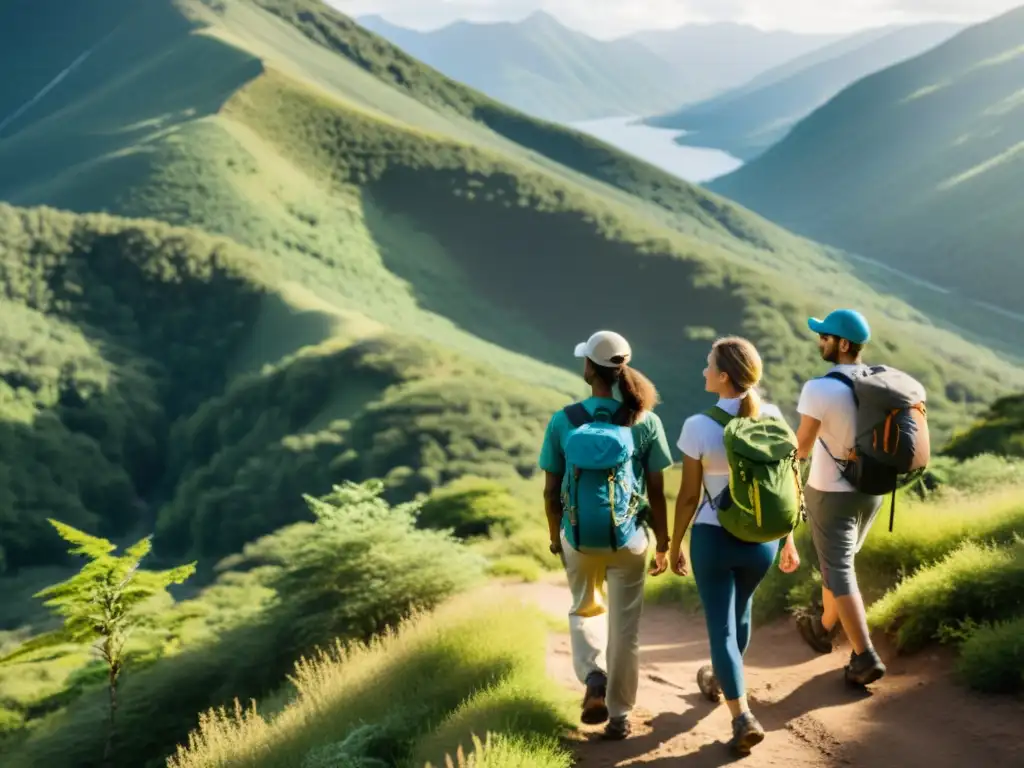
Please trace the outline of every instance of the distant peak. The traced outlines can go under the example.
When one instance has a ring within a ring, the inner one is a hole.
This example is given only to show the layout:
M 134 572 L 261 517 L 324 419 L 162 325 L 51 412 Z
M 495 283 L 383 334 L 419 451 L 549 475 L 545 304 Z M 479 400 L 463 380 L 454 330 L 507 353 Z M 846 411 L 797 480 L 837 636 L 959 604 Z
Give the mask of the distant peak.
M 375 32 L 383 30 L 399 30 L 403 28 L 391 22 L 383 16 L 379 14 L 369 14 L 355 17 L 354 21 L 362 27 Z
M 535 26 L 548 26 L 563 27 L 565 26 L 558 18 L 543 10 L 536 10 L 522 20 L 520 24 Z

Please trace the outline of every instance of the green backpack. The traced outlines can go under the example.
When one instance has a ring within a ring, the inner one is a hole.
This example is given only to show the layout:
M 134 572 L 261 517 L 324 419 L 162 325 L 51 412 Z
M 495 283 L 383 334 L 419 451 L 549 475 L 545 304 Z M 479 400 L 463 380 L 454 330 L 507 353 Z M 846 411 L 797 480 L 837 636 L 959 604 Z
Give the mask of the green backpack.
M 774 417 L 734 417 L 717 406 L 704 413 L 724 428 L 724 443 L 730 471 L 728 485 L 716 499 L 712 499 L 705 485 L 705 491 L 722 527 L 735 537 L 745 542 L 764 543 L 785 538 L 804 518 L 804 499 L 797 457 L 798 444 L 795 434 L 785 421 Z

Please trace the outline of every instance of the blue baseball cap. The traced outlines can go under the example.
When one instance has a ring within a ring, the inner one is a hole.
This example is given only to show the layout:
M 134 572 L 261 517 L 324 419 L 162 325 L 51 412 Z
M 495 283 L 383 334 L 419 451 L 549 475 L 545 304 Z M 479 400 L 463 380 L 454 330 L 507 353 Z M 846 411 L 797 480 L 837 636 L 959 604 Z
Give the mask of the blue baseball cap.
M 816 333 L 834 336 L 847 340 L 855 344 L 866 344 L 870 339 L 870 327 L 864 316 L 855 310 L 847 309 L 837 309 L 827 315 L 824 321 L 813 317 L 808 320 L 808 327 Z

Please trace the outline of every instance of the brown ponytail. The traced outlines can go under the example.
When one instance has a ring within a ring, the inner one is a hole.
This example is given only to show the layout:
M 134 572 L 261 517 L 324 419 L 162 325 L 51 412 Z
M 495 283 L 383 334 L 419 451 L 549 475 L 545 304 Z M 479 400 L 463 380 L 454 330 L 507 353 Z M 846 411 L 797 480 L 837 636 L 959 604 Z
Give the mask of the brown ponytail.
M 617 382 L 623 401 L 629 412 L 627 426 L 632 426 L 638 423 L 643 412 L 653 410 L 659 399 L 658 393 L 653 383 L 639 371 L 626 365 L 615 368 L 592 365 L 598 377 L 611 389 Z
M 718 370 L 727 375 L 734 389 L 743 394 L 738 416 L 757 418 L 761 411 L 761 398 L 756 388 L 761 379 L 763 367 L 761 358 L 755 346 L 748 340 L 738 337 L 728 337 L 719 340 L 714 344 L 715 362 Z

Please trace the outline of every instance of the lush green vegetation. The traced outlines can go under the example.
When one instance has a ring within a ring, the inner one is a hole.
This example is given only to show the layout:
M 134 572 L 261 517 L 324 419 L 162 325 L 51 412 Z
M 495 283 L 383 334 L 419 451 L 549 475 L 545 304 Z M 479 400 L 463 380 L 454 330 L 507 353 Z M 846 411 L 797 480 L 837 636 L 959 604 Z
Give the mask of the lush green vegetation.
M 986 453 L 993 453 L 1009 456 L 1024 457 L 1024 395 L 1017 395 L 997 400 L 982 418 L 965 430 L 955 435 L 950 445 L 946 448 L 945 453 L 960 460 Z
M 1016 617 L 1024 611 L 1024 599 L 1021 587 L 1024 581 L 1024 544 L 1019 542 L 1005 547 L 983 546 L 971 543 L 963 544 L 932 567 L 918 571 L 873 605 L 869 619 L 873 625 L 894 634 L 898 648 L 905 651 L 914 651 L 941 637 L 951 637 L 978 622 L 998 621 Z
M 252 249 L 148 224 L 4 209 L 5 259 L 13 327 L 31 329 L 8 354 L 8 401 L 39 428 L 12 428 L 14 517 L 4 543 L 10 568 L 47 559 L 35 548 L 40 526 L 18 512 L 45 498 L 59 520 L 109 536 L 159 519 L 157 549 L 219 556 L 302 515 L 299 492 L 326 492 L 330 479 L 382 476 L 399 496 L 429 490 L 462 474 L 529 476 L 534 435 L 561 399 L 581 391 L 568 352 L 580 336 L 609 321 L 601 292 L 606 274 L 641 286 L 622 300 L 616 325 L 634 340 L 637 364 L 661 386 L 669 430 L 703 401 L 700 379 L 678 360 L 701 367 L 709 332 L 742 331 L 759 343 L 768 362 L 770 394 L 791 412 L 801 380 L 819 370 L 802 319 L 839 291 L 844 269 L 821 249 L 592 140 L 524 118 L 420 65 L 328 8 L 305 0 L 174 4 L 154 0 L 117 29 L 131 45 L 104 45 L 57 97 L 78 120 L 58 120 L 26 111 L 2 146 L 7 197 L 23 202 L 51 202 L 79 209 L 106 208 L 226 235 Z M 984 349 L 933 328 L 923 316 L 849 278 L 848 289 L 876 311 L 883 353 L 921 376 L 930 389 L 935 431 L 940 437 L 1024 377 Z M 73 359 L 78 380 L 90 375 L 96 415 L 59 401 Z M 566 315 L 563 285 L 582 281 L 573 266 L 575 253 L 589 254 L 593 285 Z M 23 161 L 57 144 L 73 174 Z M 802 289 L 777 268 L 810 261 L 821 269 Z M 149 271 L 117 273 L 117 252 L 129 244 Z M 46 346 L 47 378 L 22 383 L 40 345 Z M 75 269 L 78 286 L 36 296 L 34 285 L 58 282 Z M 381 428 L 395 435 L 388 448 L 367 446 Z M 36 439 L 66 459 L 39 462 Z M 103 87 L 109 66 L 128 73 L 115 87 Z M 55 463 L 67 467 L 53 484 L 40 481 Z M 934 343 L 948 351 L 938 359 L 920 348 Z M 167 113 L 192 116 L 170 125 L 157 118 Z M 494 413 L 504 414 L 501 428 L 482 423 Z M 440 415 L 462 411 L 461 424 Z M 102 241 L 103 261 L 90 256 Z M 32 259 L 40 248 L 55 257 Z M 98 333 L 104 346 L 85 344 Z
M 184 582 L 195 572 L 195 563 L 160 572 L 140 569 L 141 562 L 151 550 L 151 540 L 148 536 L 127 549 L 123 555 L 113 556 L 116 546 L 107 540 L 91 536 L 59 522 L 51 520 L 56 530 L 65 541 L 72 545 L 69 553 L 89 559 L 80 571 L 65 581 L 42 590 L 36 597 L 46 598 L 45 604 L 64 620 L 57 630 L 34 637 L 12 653 L 0 658 L 0 663 L 9 663 L 46 650 L 66 645 L 85 646 L 93 643 L 105 668 L 109 706 L 109 721 L 105 731 L 104 764 L 109 766 L 118 706 L 118 684 L 127 659 L 127 644 L 130 636 L 137 627 L 137 608 L 157 596 L 166 596 L 166 587 Z
M 406 623 L 401 630 L 361 647 L 336 648 L 299 664 L 294 675 L 297 694 L 284 708 L 269 713 L 255 709 L 211 712 L 169 765 L 175 768 L 226 766 L 321 766 L 351 764 L 370 766 L 444 765 L 445 757 L 475 751 L 474 736 L 492 735 L 490 746 L 470 765 L 499 767 L 532 765 L 567 768 L 571 759 L 558 745 L 558 737 L 569 722 L 569 702 L 549 685 L 545 671 L 547 620 L 533 609 L 476 597 Z
M 570 349 L 596 327 L 613 326 L 633 340 L 636 365 L 657 381 L 669 433 L 706 401 L 700 374 L 711 337 L 737 331 L 757 342 L 768 365 L 768 394 L 791 414 L 801 382 L 822 369 L 804 318 L 853 299 L 873 317 L 877 357 L 909 369 L 925 383 L 936 442 L 967 425 L 999 397 L 1024 389 L 1024 372 L 978 343 L 937 327 L 923 313 L 860 282 L 839 256 L 591 139 L 531 120 L 438 74 L 313 0 L 163 0 L 77 3 L 58 39 L 46 43 L 54 0 L 0 9 L 0 67 L 26 74 L 0 84 L 0 200 L 0 243 L 0 542 L 5 594 L 0 654 L 55 626 L 31 595 L 68 577 L 72 562 L 45 517 L 122 545 L 154 533 L 153 568 L 197 560 L 197 573 L 184 587 L 139 606 L 139 629 L 128 642 L 112 756 L 116 765 L 155 766 L 195 727 L 198 712 L 256 698 L 268 733 L 292 721 L 274 719 L 292 695 L 284 680 L 298 658 L 335 639 L 365 641 L 493 573 L 532 577 L 558 563 L 547 551 L 535 461 L 549 414 L 585 389 Z M 478 653 L 482 667 L 451 678 L 439 703 L 349 734 L 358 699 L 338 704 L 339 719 L 320 728 L 295 704 L 301 759 L 328 761 L 341 733 L 396 760 L 442 760 L 483 722 L 494 723 L 493 761 L 564 760 L 552 743 L 522 741 L 531 728 L 553 736 L 559 722 L 515 633 L 487 634 L 458 621 L 437 640 L 455 656 L 428 653 L 393 675 L 435 672 L 460 653 Z M 104 752 L 105 672 L 85 647 L 72 641 L 0 672 L 0 720 L 4 766 L 91 764 Z M 915 555 L 888 553 L 911 567 L 949 553 L 964 535 L 952 534 Z M 72 70 L 38 103 L 30 99 L 71 62 Z M 991 519 L 990 536 L 1003 544 L 1010 522 Z M 1016 468 L 992 465 L 992 477 L 1010 478 Z M 608 286 L 631 286 L 609 305 Z M 338 675 L 362 674 L 342 663 Z
M 676 140 L 681 144 L 718 148 L 749 161 L 783 138 L 795 124 L 857 80 L 924 52 L 949 38 L 964 27 L 947 23 L 927 23 L 898 28 L 885 28 L 855 35 L 810 53 L 798 69 L 798 61 L 786 62 L 786 76 L 764 73 L 757 79 L 767 81 L 762 84 L 752 83 L 646 121 L 650 125 L 686 131 Z
M 1022 237 L 1021 201 L 1017 191 L 1022 170 L 1024 129 L 1019 113 L 1024 41 L 1024 11 L 1016 9 L 986 23 L 971 27 L 931 51 L 860 80 L 796 126 L 785 139 L 745 167 L 712 183 L 710 187 L 797 231 L 875 259 L 973 299 L 1017 312 L 1021 306 L 1017 287 L 1024 278 L 1017 250 Z M 994 314 L 989 323 L 1006 323 Z
M 38 510 L 80 530 L 115 538 L 147 523 L 147 501 L 159 495 L 169 424 L 224 385 L 227 361 L 241 345 L 258 313 L 265 286 L 256 267 L 235 244 L 189 231 L 98 216 L 83 218 L 43 210 L 21 211 L 0 205 L 0 227 L 5 243 L 0 270 L 4 332 L 0 393 L 0 443 L 4 517 L 0 519 L 1 561 L 12 569 L 62 560 L 60 542 Z
M 485 560 L 445 532 L 417 528 L 417 504 L 390 505 L 381 498 L 382 482 L 361 485 L 345 484 L 323 497 L 306 499 L 315 521 L 292 524 L 254 542 L 221 564 L 217 580 L 193 598 L 174 603 L 168 598 L 140 606 L 137 627 L 128 645 L 111 758 L 114 765 L 163 765 L 163 759 L 195 724 L 198 711 L 266 696 L 280 688 L 293 664 L 301 657 L 336 641 L 366 641 L 415 613 L 428 611 L 450 596 L 481 580 Z M 96 764 L 104 752 L 106 711 L 106 671 L 103 663 L 90 660 L 86 647 L 72 641 L 50 652 L 36 651 L 0 672 L 0 696 L 6 710 L 5 766 Z
M 991 693 L 1012 693 L 1024 690 L 1024 645 L 1021 640 L 1024 629 L 1024 617 L 1011 620 L 977 627 L 962 644 L 957 668 L 961 678 L 977 689 Z

